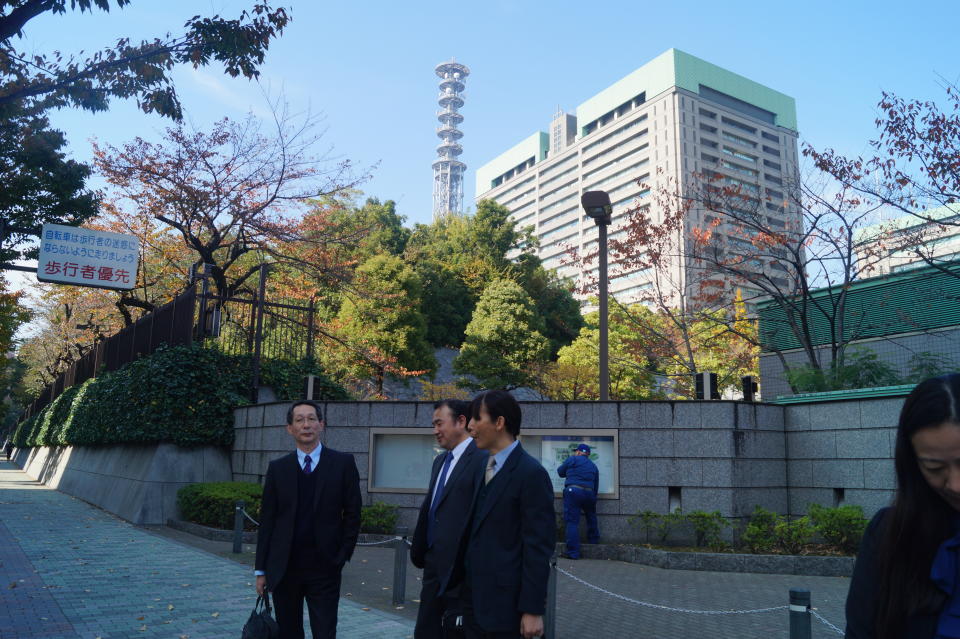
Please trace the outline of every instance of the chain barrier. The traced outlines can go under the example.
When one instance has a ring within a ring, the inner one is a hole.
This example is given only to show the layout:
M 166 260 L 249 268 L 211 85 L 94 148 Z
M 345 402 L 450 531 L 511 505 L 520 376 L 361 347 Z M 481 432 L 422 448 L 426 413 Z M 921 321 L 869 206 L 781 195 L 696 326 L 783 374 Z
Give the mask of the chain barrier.
M 397 542 L 395 541 L 402 539 L 402 538 L 398 536 L 390 539 L 373 542 L 357 542 L 357 546 L 372 546 L 385 544 Z
M 817 619 L 826 626 L 837 634 L 843 637 L 844 632 L 839 628 L 830 622 L 822 616 L 814 609 L 810 607 L 810 613 Z
M 671 607 L 637 600 L 614 593 L 592 584 L 572 574 L 561 568 L 557 567 L 557 571 L 585 586 L 594 590 L 626 602 L 650 608 L 674 612 L 705 615 L 723 615 L 744 614 L 763 613 L 788 609 L 789 605 L 784 605 L 766 608 L 746 610 L 697 610 Z
M 258 522 L 249 515 L 245 509 L 241 508 L 240 510 L 245 517 L 256 526 L 259 527 L 260 523 Z

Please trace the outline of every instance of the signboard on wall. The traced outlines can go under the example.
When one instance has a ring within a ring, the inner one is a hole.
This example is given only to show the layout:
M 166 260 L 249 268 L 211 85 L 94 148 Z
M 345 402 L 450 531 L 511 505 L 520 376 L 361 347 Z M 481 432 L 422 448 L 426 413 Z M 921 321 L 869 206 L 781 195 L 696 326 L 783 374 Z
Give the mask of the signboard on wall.
M 548 472 L 554 487 L 554 491 L 559 493 L 563 491 L 565 479 L 556 474 L 557 469 L 573 452 L 580 443 L 587 443 L 591 448 L 590 459 L 597 465 L 599 472 L 599 493 L 613 494 L 614 490 L 614 438 L 610 436 L 544 435 L 537 437 L 524 437 L 524 446 L 534 450 L 534 454 Z M 531 440 L 540 439 L 539 456 L 535 454 L 536 442 Z
M 55 224 L 43 224 L 37 270 L 37 281 L 110 289 L 129 290 L 136 286 L 140 247 L 136 236 Z

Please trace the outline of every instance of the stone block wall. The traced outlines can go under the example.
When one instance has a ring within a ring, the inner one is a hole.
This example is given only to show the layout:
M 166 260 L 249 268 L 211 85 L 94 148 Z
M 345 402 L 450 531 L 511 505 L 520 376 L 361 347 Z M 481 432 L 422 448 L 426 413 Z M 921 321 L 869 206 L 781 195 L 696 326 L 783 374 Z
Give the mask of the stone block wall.
M 896 397 L 788 405 L 784 407 L 785 415 L 786 450 L 789 512 L 796 515 L 805 515 L 809 502 L 831 506 L 845 503 L 861 505 L 868 517 L 891 502 L 895 487 L 893 455 L 897 422 L 904 398 Z
M 645 510 L 667 513 L 672 493 L 684 510 L 719 510 L 725 517 L 741 517 L 750 513 L 756 503 L 783 513 L 788 509 L 783 408 L 775 406 L 722 401 L 687 401 L 679 402 L 523 402 L 523 429 L 617 429 L 619 433 L 619 498 L 602 498 L 597 506 L 603 538 L 609 541 L 636 540 L 640 530 L 629 523 L 629 517 Z M 356 456 L 365 504 L 378 500 L 401 507 L 400 524 L 413 528 L 423 493 L 369 493 L 367 483 L 369 468 L 369 428 L 429 428 L 433 408 L 430 402 L 330 402 L 324 406 L 327 422 L 323 443 Z M 236 409 L 236 439 L 232 457 L 235 480 L 261 482 L 269 461 L 293 450 L 284 426 L 287 403 Z M 558 498 L 555 510 L 563 512 Z M 424 489 L 428 481 L 425 468 Z

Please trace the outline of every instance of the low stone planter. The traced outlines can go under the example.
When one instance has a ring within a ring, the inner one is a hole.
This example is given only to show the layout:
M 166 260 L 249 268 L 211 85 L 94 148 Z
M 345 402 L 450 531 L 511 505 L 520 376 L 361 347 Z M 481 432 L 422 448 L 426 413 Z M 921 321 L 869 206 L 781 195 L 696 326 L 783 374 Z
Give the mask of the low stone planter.
M 233 531 L 214 528 L 190 522 L 174 519 L 168 519 L 166 525 L 171 528 L 185 532 L 200 537 L 211 540 L 218 541 L 233 542 Z M 244 531 L 242 534 L 242 541 L 246 544 L 253 544 L 257 543 L 257 531 Z
M 630 545 L 582 544 L 581 557 L 589 559 L 606 559 L 647 565 L 664 569 L 794 575 L 848 577 L 852 575 L 855 558 L 851 557 L 748 554 L 700 552 L 677 552 Z M 564 548 L 563 544 L 558 544 L 558 553 Z
M 190 522 L 174 519 L 168 519 L 166 525 L 171 528 L 210 540 L 233 542 L 233 531 L 214 528 Z M 373 534 L 361 533 L 358 538 L 358 544 L 391 548 L 396 535 Z M 243 531 L 243 544 L 257 544 L 257 531 Z

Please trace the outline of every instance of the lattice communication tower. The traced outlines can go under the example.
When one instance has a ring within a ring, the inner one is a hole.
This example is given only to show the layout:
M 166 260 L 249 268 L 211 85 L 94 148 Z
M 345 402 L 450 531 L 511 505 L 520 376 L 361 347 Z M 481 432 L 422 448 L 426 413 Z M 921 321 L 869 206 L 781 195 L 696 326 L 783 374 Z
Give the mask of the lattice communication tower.
M 441 124 L 436 130 L 441 142 L 437 147 L 438 159 L 432 164 L 434 171 L 433 200 L 433 214 L 435 220 L 449 212 L 461 213 L 463 198 L 463 181 L 466 165 L 457 159 L 462 153 L 463 149 L 459 141 L 464 135 L 457 127 L 463 121 L 463 117 L 458 111 L 464 104 L 463 92 L 465 87 L 464 80 L 470 73 L 467 66 L 451 61 L 439 64 L 434 70 L 440 79 L 438 103 L 440 108 L 436 115 Z

